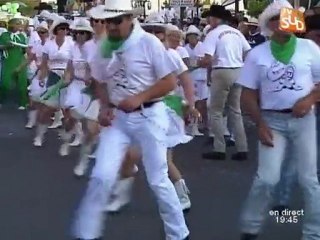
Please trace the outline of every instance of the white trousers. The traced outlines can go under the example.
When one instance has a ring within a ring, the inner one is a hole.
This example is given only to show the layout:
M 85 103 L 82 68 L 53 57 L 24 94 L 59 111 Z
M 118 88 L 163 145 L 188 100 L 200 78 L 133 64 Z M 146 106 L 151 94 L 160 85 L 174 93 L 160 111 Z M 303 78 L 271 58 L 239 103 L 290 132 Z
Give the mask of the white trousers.
M 189 233 L 177 195 L 173 185 L 168 176 L 168 169 L 166 153 L 167 149 L 166 135 L 169 125 L 168 117 L 165 108 L 164 104 L 160 102 L 149 108 L 139 111 L 131 113 L 125 113 L 119 110 L 115 110 L 115 118 L 110 127 L 102 129 L 98 148 L 96 161 L 87 190 L 81 202 L 73 223 L 73 234 L 75 238 L 92 239 L 101 237 L 103 232 L 105 213 L 103 212 L 106 204 L 109 201 L 112 190 L 116 182 L 118 173 L 128 148 L 131 144 L 139 144 L 142 154 L 142 160 L 149 185 L 156 197 L 161 217 L 163 221 L 167 240 L 182 240 L 187 237 Z

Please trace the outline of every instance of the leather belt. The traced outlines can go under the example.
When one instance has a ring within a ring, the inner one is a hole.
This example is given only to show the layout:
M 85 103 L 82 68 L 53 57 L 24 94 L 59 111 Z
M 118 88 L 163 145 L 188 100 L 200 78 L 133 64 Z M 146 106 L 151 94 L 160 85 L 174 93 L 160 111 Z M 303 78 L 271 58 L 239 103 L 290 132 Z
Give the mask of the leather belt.
M 292 109 L 282 109 L 278 110 L 268 109 L 264 109 L 263 111 L 275 112 L 282 113 L 292 113 L 293 112 Z
M 142 104 L 138 107 L 131 112 L 133 112 L 140 111 L 144 109 L 145 108 L 149 108 L 153 106 L 155 104 L 161 101 L 154 101 L 152 102 L 147 102 Z M 117 108 L 117 106 L 116 106 L 112 104 L 111 103 L 111 107 Z
M 213 70 L 230 70 L 239 69 L 242 67 L 217 67 L 213 68 Z

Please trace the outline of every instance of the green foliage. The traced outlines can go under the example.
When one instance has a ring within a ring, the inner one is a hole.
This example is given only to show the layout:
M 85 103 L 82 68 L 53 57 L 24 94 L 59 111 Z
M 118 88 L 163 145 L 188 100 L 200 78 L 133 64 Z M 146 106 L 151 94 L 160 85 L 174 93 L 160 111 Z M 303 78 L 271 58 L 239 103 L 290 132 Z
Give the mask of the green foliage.
M 267 0 L 249 0 L 248 3 L 247 10 L 247 14 L 252 17 L 258 18 L 259 16 L 263 11 L 269 4 L 269 1 Z

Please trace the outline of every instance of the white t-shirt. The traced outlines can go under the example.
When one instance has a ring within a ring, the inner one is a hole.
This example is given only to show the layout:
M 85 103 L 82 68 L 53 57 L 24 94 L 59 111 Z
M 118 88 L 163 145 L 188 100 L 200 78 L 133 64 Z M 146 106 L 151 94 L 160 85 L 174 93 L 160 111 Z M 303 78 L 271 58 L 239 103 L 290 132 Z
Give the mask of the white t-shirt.
M 70 59 L 72 60 L 72 63 L 74 71 L 74 76 L 76 80 L 85 80 L 86 75 L 87 63 L 87 52 L 85 48 L 84 50 L 84 46 L 80 47 L 78 44 L 74 44 L 74 47 L 71 53 Z
M 182 59 L 189 58 L 189 55 L 187 51 L 184 47 L 180 46 L 179 46 L 174 50 L 176 50 Z
M 243 66 L 243 53 L 251 49 L 249 44 L 242 33 L 238 30 L 231 27 L 227 25 L 220 25 L 214 29 L 209 32 L 205 39 L 203 43 L 203 49 L 204 53 L 214 57 L 216 60 L 213 65 L 213 68 L 239 68 Z
M 71 57 L 72 52 L 74 49 L 74 44 L 70 39 L 66 38 L 60 49 L 55 40 L 56 39 L 49 40 L 45 43 L 44 50 L 43 52 L 48 55 L 48 66 L 50 70 L 56 69 L 60 69 L 58 70 L 57 70 L 52 71 L 62 76 L 63 72 L 61 69 L 66 69 L 67 64 L 69 60 Z
M 276 110 L 291 109 L 296 102 L 303 97 L 309 94 L 314 87 L 314 83 L 320 81 L 320 48 L 310 40 L 298 38 L 295 52 L 290 63 L 286 65 L 277 61 L 271 53 L 270 40 L 256 47 L 250 51 L 245 61 L 244 67 L 242 69 L 241 75 L 237 82 L 241 85 L 247 88 L 260 90 L 260 101 L 261 109 L 270 110 Z
M 175 72 L 176 68 L 160 40 L 151 34 L 143 32 L 139 41 L 135 45 L 131 46 L 123 52 L 119 51 L 115 52 L 106 70 L 108 76 L 108 86 L 110 101 L 117 106 L 121 101 L 126 99 L 130 96 L 135 95 L 148 89 L 161 79 L 170 74 Z
M 36 60 L 35 61 L 36 66 L 40 67 L 42 60 L 44 49 L 45 44 L 43 44 L 40 42 L 42 41 L 38 42 L 34 45 L 33 46 L 31 52 L 31 53 L 35 55 Z
M 197 61 L 198 63 L 199 58 L 203 58 L 204 56 L 204 54 L 202 50 L 202 42 L 199 41 L 195 47 L 196 48 L 191 48 L 189 43 L 185 47 L 190 57 L 190 64 L 191 66 L 196 65 Z M 207 69 L 205 68 L 198 68 L 198 69 L 191 71 L 191 77 L 192 79 L 197 81 L 202 80 L 200 81 L 206 80 L 207 76 Z

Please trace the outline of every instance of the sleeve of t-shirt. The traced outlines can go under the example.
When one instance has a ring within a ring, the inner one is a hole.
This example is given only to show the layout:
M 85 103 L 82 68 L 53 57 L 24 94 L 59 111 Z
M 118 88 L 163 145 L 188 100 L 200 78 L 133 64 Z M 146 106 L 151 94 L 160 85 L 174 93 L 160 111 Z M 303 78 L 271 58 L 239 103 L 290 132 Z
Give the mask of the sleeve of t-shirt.
M 156 79 L 158 80 L 162 79 L 168 75 L 175 72 L 176 69 L 174 64 L 172 60 L 169 56 L 164 46 L 160 41 L 160 40 L 155 37 L 149 41 L 147 42 L 150 43 L 148 50 L 149 48 L 150 52 L 150 57 L 152 67 L 153 67 Z
M 216 51 L 216 47 L 218 39 L 214 31 L 211 31 L 206 37 L 202 45 L 202 49 L 203 53 L 208 55 L 212 56 L 214 55 Z
M 183 47 L 179 47 L 176 49 L 182 59 L 189 58 L 189 55 L 187 50 Z
M 319 83 L 320 81 L 320 47 L 313 42 L 311 40 L 307 42 L 309 42 L 309 46 L 310 50 L 309 52 L 312 53 L 311 68 L 312 74 L 314 81 L 315 82 Z
M 179 56 L 178 55 L 177 62 L 177 70 L 175 72 L 177 76 L 178 76 L 187 71 L 188 71 L 188 68 L 181 57 Z
M 244 63 L 244 66 L 242 67 L 240 76 L 237 81 L 238 84 L 250 89 L 259 89 L 260 84 L 259 79 L 260 81 L 259 74 L 259 69 L 256 64 L 256 60 L 255 60 L 253 55 L 250 51 Z

